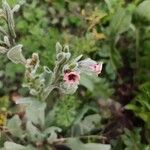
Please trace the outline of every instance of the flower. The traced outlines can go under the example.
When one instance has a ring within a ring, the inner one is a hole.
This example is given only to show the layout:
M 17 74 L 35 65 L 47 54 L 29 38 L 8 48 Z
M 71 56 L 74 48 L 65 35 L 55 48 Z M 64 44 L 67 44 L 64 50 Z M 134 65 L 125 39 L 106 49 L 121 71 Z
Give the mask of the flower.
M 64 73 L 64 82 L 61 82 L 60 87 L 61 91 L 66 94 L 71 94 L 75 93 L 76 89 L 77 90 L 79 83 L 80 79 L 80 75 L 79 72 L 75 71 L 68 72 L 68 71 Z
M 89 58 L 86 59 L 78 62 L 78 67 L 79 71 L 85 73 L 89 73 L 93 74 L 93 73 L 97 75 L 99 75 L 101 73 L 102 69 L 103 62 L 102 64 L 102 62 L 98 63 L 95 61 Z
M 97 75 L 101 73 L 102 69 L 102 63 L 98 64 L 94 64 L 89 66 L 91 68 L 91 72 L 92 71 Z
M 66 72 L 64 75 L 64 79 L 65 83 L 67 83 L 69 85 L 75 85 L 73 84 L 78 85 L 79 84 L 80 76 L 81 75 L 77 72 L 74 71 L 70 72 Z

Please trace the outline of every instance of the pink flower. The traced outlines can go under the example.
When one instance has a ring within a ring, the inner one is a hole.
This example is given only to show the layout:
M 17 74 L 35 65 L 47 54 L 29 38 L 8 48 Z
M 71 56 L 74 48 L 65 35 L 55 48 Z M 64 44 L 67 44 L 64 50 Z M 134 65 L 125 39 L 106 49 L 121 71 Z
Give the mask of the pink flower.
M 102 63 L 98 64 L 92 64 L 88 67 L 90 67 L 92 72 L 93 72 L 97 75 L 99 75 L 101 73 L 102 69 Z
M 93 73 L 97 75 L 99 75 L 101 73 L 102 69 L 102 67 L 103 63 L 101 62 L 102 63 L 97 63 L 97 62 L 89 58 L 86 59 L 78 62 L 78 67 L 80 72 L 86 73 L 90 74 L 89 73 L 93 74 Z
M 64 80 L 67 84 L 72 85 L 74 84 L 77 85 L 79 84 L 80 76 L 81 75 L 77 72 L 73 71 L 72 72 L 68 72 L 64 74 Z

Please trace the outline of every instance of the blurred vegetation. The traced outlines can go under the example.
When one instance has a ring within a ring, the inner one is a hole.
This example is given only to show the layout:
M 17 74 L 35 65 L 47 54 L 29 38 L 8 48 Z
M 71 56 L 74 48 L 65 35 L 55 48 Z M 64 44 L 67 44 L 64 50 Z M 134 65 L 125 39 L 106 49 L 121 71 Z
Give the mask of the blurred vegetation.
M 113 150 L 131 150 L 135 149 L 140 150 L 150 150 L 150 137 L 148 133 L 150 133 L 150 57 L 150 0 L 92 0 L 82 1 L 78 0 L 74 1 L 68 0 L 28 0 L 24 1 L 16 0 L 8 0 L 9 4 L 13 6 L 17 3 L 23 4 L 16 18 L 17 43 L 24 44 L 24 53 L 27 57 L 36 51 L 39 53 L 41 63 L 50 67 L 54 67 L 55 51 L 55 44 L 58 40 L 64 44 L 69 44 L 70 48 L 73 53 L 74 57 L 82 53 L 87 57 L 89 56 L 95 60 L 104 62 L 104 66 L 101 77 L 82 76 L 80 88 L 75 96 L 68 96 L 63 98 L 59 95 L 55 93 L 50 97 L 60 100 L 56 107 L 55 118 L 54 123 L 65 130 L 65 135 L 73 135 L 78 126 L 82 129 L 74 134 L 81 134 L 81 131 L 87 134 L 90 132 L 94 134 L 101 134 L 105 136 L 104 143 L 112 143 Z M 5 113 L 12 103 L 7 100 L 11 98 L 12 91 L 22 95 L 28 95 L 28 91 L 21 87 L 23 80 L 23 75 L 24 69 L 19 65 L 14 65 L 0 54 L 0 96 L 1 94 L 0 103 L 0 125 Z M 84 125 L 89 123 L 89 127 L 85 128 Z M 95 115 L 99 114 L 100 118 Z M 79 118 L 74 121 L 75 117 Z M 0 25 L 4 25 L 1 21 Z

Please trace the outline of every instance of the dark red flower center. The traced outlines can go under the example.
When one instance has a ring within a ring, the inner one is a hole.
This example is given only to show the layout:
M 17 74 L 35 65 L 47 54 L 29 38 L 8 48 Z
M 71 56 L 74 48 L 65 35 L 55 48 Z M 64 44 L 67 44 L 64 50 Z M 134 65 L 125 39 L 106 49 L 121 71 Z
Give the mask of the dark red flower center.
M 69 80 L 72 81 L 76 81 L 76 75 L 74 74 L 70 74 L 68 77 Z

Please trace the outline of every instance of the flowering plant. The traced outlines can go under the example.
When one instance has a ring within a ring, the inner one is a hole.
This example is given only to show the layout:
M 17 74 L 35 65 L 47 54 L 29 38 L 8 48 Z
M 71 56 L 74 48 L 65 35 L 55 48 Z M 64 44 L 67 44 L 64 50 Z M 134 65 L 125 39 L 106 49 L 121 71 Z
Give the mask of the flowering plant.
M 83 74 L 93 75 L 97 76 L 101 73 L 102 69 L 102 62 L 98 63 L 95 61 L 89 58 L 82 60 L 81 61 L 82 55 L 81 55 L 76 58 L 71 60 L 71 55 L 68 44 L 63 47 L 60 43 L 56 42 L 56 59 L 54 68 L 52 71 L 49 67 L 40 65 L 40 61 L 38 53 L 33 53 L 31 58 L 26 59 L 22 52 L 23 47 L 24 46 L 20 44 L 16 44 L 16 38 L 14 18 L 14 13 L 18 11 L 21 5 L 16 5 L 12 10 L 6 0 L 3 0 L 3 9 L 0 9 L 0 16 L 6 21 L 8 29 L 7 31 L 0 27 L 0 31 L 3 35 L 3 39 L 2 44 L 0 48 L 0 53 L 6 54 L 8 58 L 14 63 L 23 65 L 25 68 L 25 78 L 26 82 L 22 85 L 27 88 L 28 86 L 31 96 L 26 98 L 22 98 L 16 101 L 16 104 L 19 104 L 23 109 L 23 115 L 21 120 L 19 115 L 14 116 L 9 120 L 7 121 L 6 125 L 2 126 L 1 133 L 3 139 L 4 137 L 4 145 L 3 150 L 31 150 L 38 149 L 49 150 L 56 149 L 59 144 L 63 145 L 72 149 L 73 150 L 77 149 L 98 150 L 102 149 L 109 150 L 111 146 L 104 144 L 94 144 L 92 143 L 84 144 L 78 139 L 81 135 L 85 138 L 87 133 L 90 131 L 88 128 L 83 128 L 84 130 L 80 133 L 78 137 L 74 136 L 72 137 L 62 138 L 60 133 L 62 130 L 61 128 L 54 125 L 54 117 L 56 112 L 55 108 L 56 102 L 53 104 L 49 103 L 50 101 L 49 96 L 54 89 L 58 89 L 61 93 L 66 94 L 71 94 L 75 93 L 80 83 L 80 76 Z M 78 125 L 82 125 L 88 121 L 89 121 L 90 128 L 93 128 L 95 122 L 100 120 L 100 116 L 97 114 L 87 117 L 82 124 L 80 123 L 81 119 L 74 120 L 74 127 L 70 130 L 76 130 Z M 86 108 L 87 110 L 92 108 Z

